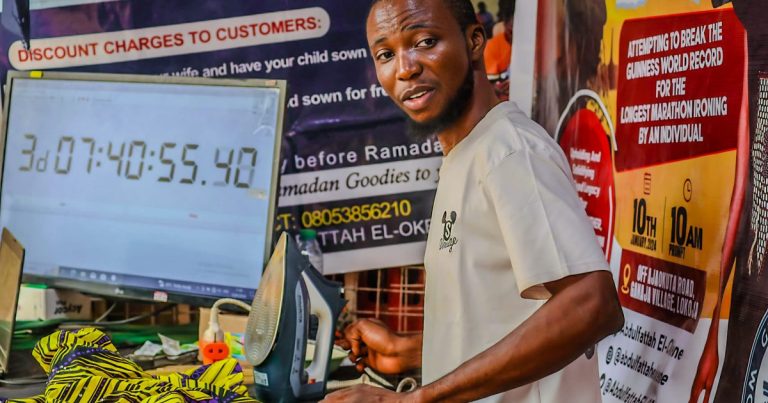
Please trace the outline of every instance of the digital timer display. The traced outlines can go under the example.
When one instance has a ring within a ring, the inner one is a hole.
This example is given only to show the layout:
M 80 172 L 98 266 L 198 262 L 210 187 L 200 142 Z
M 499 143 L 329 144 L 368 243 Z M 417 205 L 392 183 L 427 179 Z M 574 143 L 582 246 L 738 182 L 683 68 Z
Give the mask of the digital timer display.
M 197 183 L 198 164 L 192 153 L 199 148 L 199 144 L 184 144 L 177 148 L 177 142 L 163 142 L 157 150 L 148 150 L 147 143 L 142 140 L 128 140 L 121 142 L 107 142 L 107 146 L 99 145 L 93 137 L 84 137 L 62 136 L 53 142 L 57 144 L 49 149 L 38 150 L 38 135 L 26 133 L 22 136 L 28 141 L 27 147 L 20 152 L 29 160 L 17 169 L 23 172 L 46 172 L 49 168 L 59 175 L 70 175 L 75 158 L 75 166 L 82 165 L 88 175 L 95 169 L 101 169 L 102 161 L 112 163 L 112 171 L 116 166 L 116 176 L 131 180 L 139 180 L 149 175 L 155 165 L 164 168 L 164 173 L 155 175 L 157 182 L 173 183 L 175 176 L 178 183 L 191 185 Z M 213 182 L 213 186 L 226 186 L 231 185 L 240 188 L 249 188 L 253 183 L 258 151 L 253 147 L 239 147 L 236 165 L 232 176 L 235 148 L 224 149 L 216 147 L 214 157 L 205 159 L 222 171 L 220 180 Z M 79 140 L 82 145 L 80 153 L 75 156 L 75 145 Z M 178 174 L 177 166 L 186 167 L 187 175 Z M 199 185 L 206 185 L 206 180 L 201 180 Z M 49 165 L 49 156 L 54 162 Z
M 247 299 L 257 286 L 265 258 L 271 200 L 279 141 L 280 88 L 177 84 L 148 82 L 15 78 L 9 101 L 0 203 L 0 223 L 14 232 L 27 249 L 26 272 L 45 276 L 72 276 L 107 281 L 134 278 L 152 279 L 156 288 L 228 296 L 228 292 L 213 293 L 211 284 Z

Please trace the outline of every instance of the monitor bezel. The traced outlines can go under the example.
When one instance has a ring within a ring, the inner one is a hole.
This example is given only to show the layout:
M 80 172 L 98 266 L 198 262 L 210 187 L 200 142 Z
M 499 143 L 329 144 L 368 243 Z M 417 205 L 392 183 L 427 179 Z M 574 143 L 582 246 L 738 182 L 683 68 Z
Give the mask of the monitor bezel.
M 137 83 L 212 86 L 253 87 L 279 90 L 275 138 L 273 153 L 274 157 L 272 167 L 266 234 L 263 259 L 260 269 L 263 270 L 270 257 L 274 235 L 274 226 L 276 209 L 279 184 L 279 175 L 280 155 L 283 132 L 287 93 L 287 84 L 286 80 L 249 78 L 245 79 L 188 77 L 111 73 L 61 72 L 35 71 L 9 71 L 3 93 L 3 114 L 0 124 L 0 190 L 3 184 L 5 156 L 9 113 L 14 84 L 18 80 L 59 80 L 101 82 Z M 49 286 L 76 290 L 84 293 L 117 299 L 141 300 L 145 301 L 181 303 L 204 306 L 210 305 L 220 297 L 166 290 L 160 290 L 131 286 L 118 286 L 111 284 L 70 279 L 62 277 L 54 277 L 22 273 L 23 282 L 41 283 Z

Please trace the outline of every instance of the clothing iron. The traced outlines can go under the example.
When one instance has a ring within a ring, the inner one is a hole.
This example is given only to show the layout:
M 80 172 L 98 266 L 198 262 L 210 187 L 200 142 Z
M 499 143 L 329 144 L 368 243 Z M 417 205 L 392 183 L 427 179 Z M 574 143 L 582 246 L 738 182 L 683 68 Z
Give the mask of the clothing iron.
M 254 385 L 256 397 L 267 402 L 290 402 L 304 400 L 318 400 L 324 398 L 334 340 L 335 324 L 346 302 L 341 296 L 342 288 L 340 284 L 326 280 L 309 262 L 308 258 L 300 253 L 293 238 L 284 232 L 280 237 L 269 260 L 254 298 L 246 328 L 244 347 L 247 359 L 254 367 Z M 311 315 L 316 316 L 318 322 L 315 353 L 311 364 L 305 369 L 305 359 Z

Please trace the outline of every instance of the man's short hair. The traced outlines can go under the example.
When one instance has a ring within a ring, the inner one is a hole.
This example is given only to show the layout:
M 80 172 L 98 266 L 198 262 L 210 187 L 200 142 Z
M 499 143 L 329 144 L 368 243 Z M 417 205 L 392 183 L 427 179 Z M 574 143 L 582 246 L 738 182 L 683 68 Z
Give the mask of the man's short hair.
M 474 8 L 470 0 L 442 0 L 443 2 L 448 8 L 458 23 L 463 33 L 469 25 L 478 23 L 477 17 L 475 13 Z M 373 0 L 370 5 L 368 14 L 370 15 L 372 8 L 378 3 L 386 0 Z

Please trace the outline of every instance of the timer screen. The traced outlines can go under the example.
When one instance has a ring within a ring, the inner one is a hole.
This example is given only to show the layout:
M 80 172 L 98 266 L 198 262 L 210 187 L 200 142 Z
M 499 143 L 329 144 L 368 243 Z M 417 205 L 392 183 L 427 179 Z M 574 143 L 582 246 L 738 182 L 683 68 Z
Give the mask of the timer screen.
M 24 273 L 219 297 L 251 298 L 261 276 L 268 233 L 270 201 L 277 147 L 280 89 L 265 87 L 15 78 L 10 98 L 0 197 L 0 222 L 14 232 L 27 251 Z

